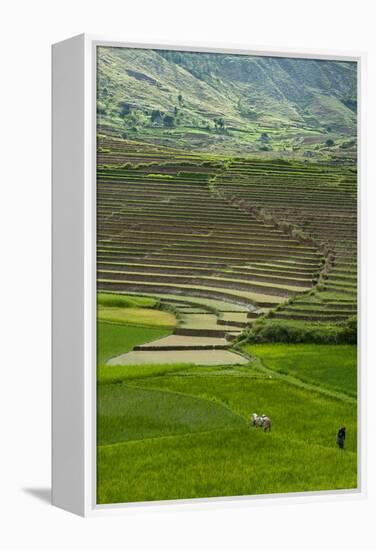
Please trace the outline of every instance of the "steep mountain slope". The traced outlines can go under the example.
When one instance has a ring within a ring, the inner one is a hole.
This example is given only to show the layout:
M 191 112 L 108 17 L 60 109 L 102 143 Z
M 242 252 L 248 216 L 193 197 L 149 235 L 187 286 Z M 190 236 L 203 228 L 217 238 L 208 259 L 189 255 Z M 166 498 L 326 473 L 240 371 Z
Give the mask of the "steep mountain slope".
M 347 157 L 355 150 L 356 124 L 356 64 L 344 62 L 235 55 L 101 47 L 98 51 L 98 130 L 135 140 L 153 141 L 169 145 L 225 152 L 238 151 L 242 153 L 261 151 L 271 154 L 276 152 L 287 154 L 298 152 L 312 156 L 346 152 Z

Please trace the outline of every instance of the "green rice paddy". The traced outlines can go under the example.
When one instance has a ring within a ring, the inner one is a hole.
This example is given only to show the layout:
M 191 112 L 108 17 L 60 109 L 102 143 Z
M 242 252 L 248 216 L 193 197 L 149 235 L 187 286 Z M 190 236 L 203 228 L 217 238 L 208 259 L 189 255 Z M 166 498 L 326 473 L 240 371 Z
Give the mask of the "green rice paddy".
M 99 135 L 97 204 L 98 330 L 98 504 L 106 503 L 357 488 L 357 419 L 356 296 L 356 173 L 353 166 L 288 160 L 206 154 Z M 146 354 L 147 344 L 169 355 L 168 364 L 115 364 L 126 354 Z M 208 358 L 212 353 L 242 353 L 243 365 L 210 365 Z M 273 425 L 270 434 L 250 427 L 248 418 L 254 412 L 270 416 Z M 202 365 L 181 361 L 183 340 L 202 358 Z M 341 452 L 336 445 L 336 432 L 343 423 L 347 428 L 346 450 Z
M 251 346 L 249 351 L 264 361 L 268 372 L 260 372 L 251 361 L 243 367 L 196 367 L 188 365 L 153 365 L 110 367 L 99 365 L 98 408 L 98 503 L 123 502 L 218 496 L 357 488 L 357 422 L 356 401 L 347 399 L 349 390 L 354 388 L 349 375 L 343 393 L 332 397 L 321 392 L 321 382 L 327 387 L 339 388 L 334 371 L 345 362 L 347 371 L 356 372 L 355 346 L 332 346 L 271 344 Z M 160 337 L 160 329 L 143 328 L 99 322 L 101 339 L 107 343 L 103 360 L 139 343 Z M 271 434 L 249 427 L 249 415 L 255 411 L 269 415 L 273 422 Z M 344 423 L 348 431 L 345 452 L 338 450 L 335 443 L 336 430 Z M 318 382 L 315 392 L 299 385 L 301 374 L 299 366 L 310 373 L 310 381 Z M 278 377 L 279 371 L 297 375 L 296 382 L 288 383 Z M 324 380 L 325 369 L 319 368 L 326 356 L 328 377 Z

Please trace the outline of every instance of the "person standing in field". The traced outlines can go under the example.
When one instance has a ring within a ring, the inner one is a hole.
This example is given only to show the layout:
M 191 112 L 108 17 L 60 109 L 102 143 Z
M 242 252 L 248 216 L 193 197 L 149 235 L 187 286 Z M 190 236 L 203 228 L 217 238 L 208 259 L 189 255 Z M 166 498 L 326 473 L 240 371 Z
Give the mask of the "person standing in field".
M 336 441 L 338 446 L 340 449 L 344 449 L 345 444 L 346 430 L 345 426 L 341 426 L 338 432 Z

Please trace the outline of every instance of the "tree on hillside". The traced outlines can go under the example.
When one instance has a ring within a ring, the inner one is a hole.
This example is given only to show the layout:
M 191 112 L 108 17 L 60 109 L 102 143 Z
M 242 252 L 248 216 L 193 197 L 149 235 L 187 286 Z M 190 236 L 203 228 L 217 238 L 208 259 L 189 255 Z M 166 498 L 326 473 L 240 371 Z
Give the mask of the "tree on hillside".
M 164 117 L 163 122 L 165 127 L 173 127 L 175 124 L 175 120 L 174 116 L 166 114 Z
M 328 139 L 325 141 L 325 145 L 328 147 L 330 147 L 334 146 L 335 143 L 333 139 Z
M 106 106 L 103 102 L 99 101 L 97 101 L 97 113 L 100 114 L 106 114 Z
M 153 123 L 158 123 L 162 121 L 163 116 L 160 110 L 156 109 L 152 111 L 150 116 L 152 124 Z
M 214 123 L 216 129 L 217 128 L 223 129 L 225 126 L 225 122 L 223 118 L 224 117 L 222 117 L 214 119 Z
M 357 100 L 353 98 L 349 97 L 342 99 L 342 103 L 348 107 L 348 108 L 354 112 L 358 111 L 357 110 Z
M 183 104 L 183 97 L 181 93 L 179 93 L 178 96 L 178 101 L 180 106 L 184 105 Z
M 131 112 L 131 106 L 129 103 L 125 102 L 121 104 L 120 105 L 120 116 L 124 117 L 125 116 L 129 115 Z

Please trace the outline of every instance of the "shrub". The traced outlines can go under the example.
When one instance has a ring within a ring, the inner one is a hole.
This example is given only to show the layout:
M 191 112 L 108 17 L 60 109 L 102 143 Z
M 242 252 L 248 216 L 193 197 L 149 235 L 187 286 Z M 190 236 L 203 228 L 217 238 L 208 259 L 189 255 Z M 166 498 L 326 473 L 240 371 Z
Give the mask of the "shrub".
M 99 101 L 97 101 L 97 113 L 100 114 L 106 114 L 106 106 L 103 102 Z
M 164 126 L 167 127 L 173 127 L 175 124 L 175 120 L 174 116 L 166 114 L 164 117 L 163 122 Z
M 346 142 L 345 142 L 340 145 L 340 148 L 345 149 L 352 147 L 356 144 L 356 142 L 355 140 L 351 140 Z
M 358 111 L 357 110 L 357 100 L 353 98 L 349 97 L 347 97 L 342 100 L 342 101 L 348 108 L 354 112 Z
M 125 102 L 124 102 L 119 105 L 120 109 L 120 116 L 123 117 L 129 115 L 131 111 L 131 106 L 129 103 Z
M 213 120 L 216 128 L 220 128 L 223 129 L 225 126 L 225 122 L 223 118 L 224 117 L 220 117 Z
M 357 316 L 352 316 L 346 321 L 342 323 L 342 329 L 340 335 L 341 343 L 353 344 L 357 344 Z
M 291 322 L 269 321 L 265 318 L 253 324 L 250 331 L 247 336 L 246 340 L 250 343 L 265 343 L 269 342 L 274 343 L 307 343 L 330 344 L 356 344 L 357 340 L 357 320 L 355 316 L 342 323 L 334 324 L 295 324 Z
M 158 122 L 158 123 L 162 121 L 163 117 L 163 116 L 160 110 L 157 109 L 152 111 L 150 116 L 151 120 L 151 122 Z

